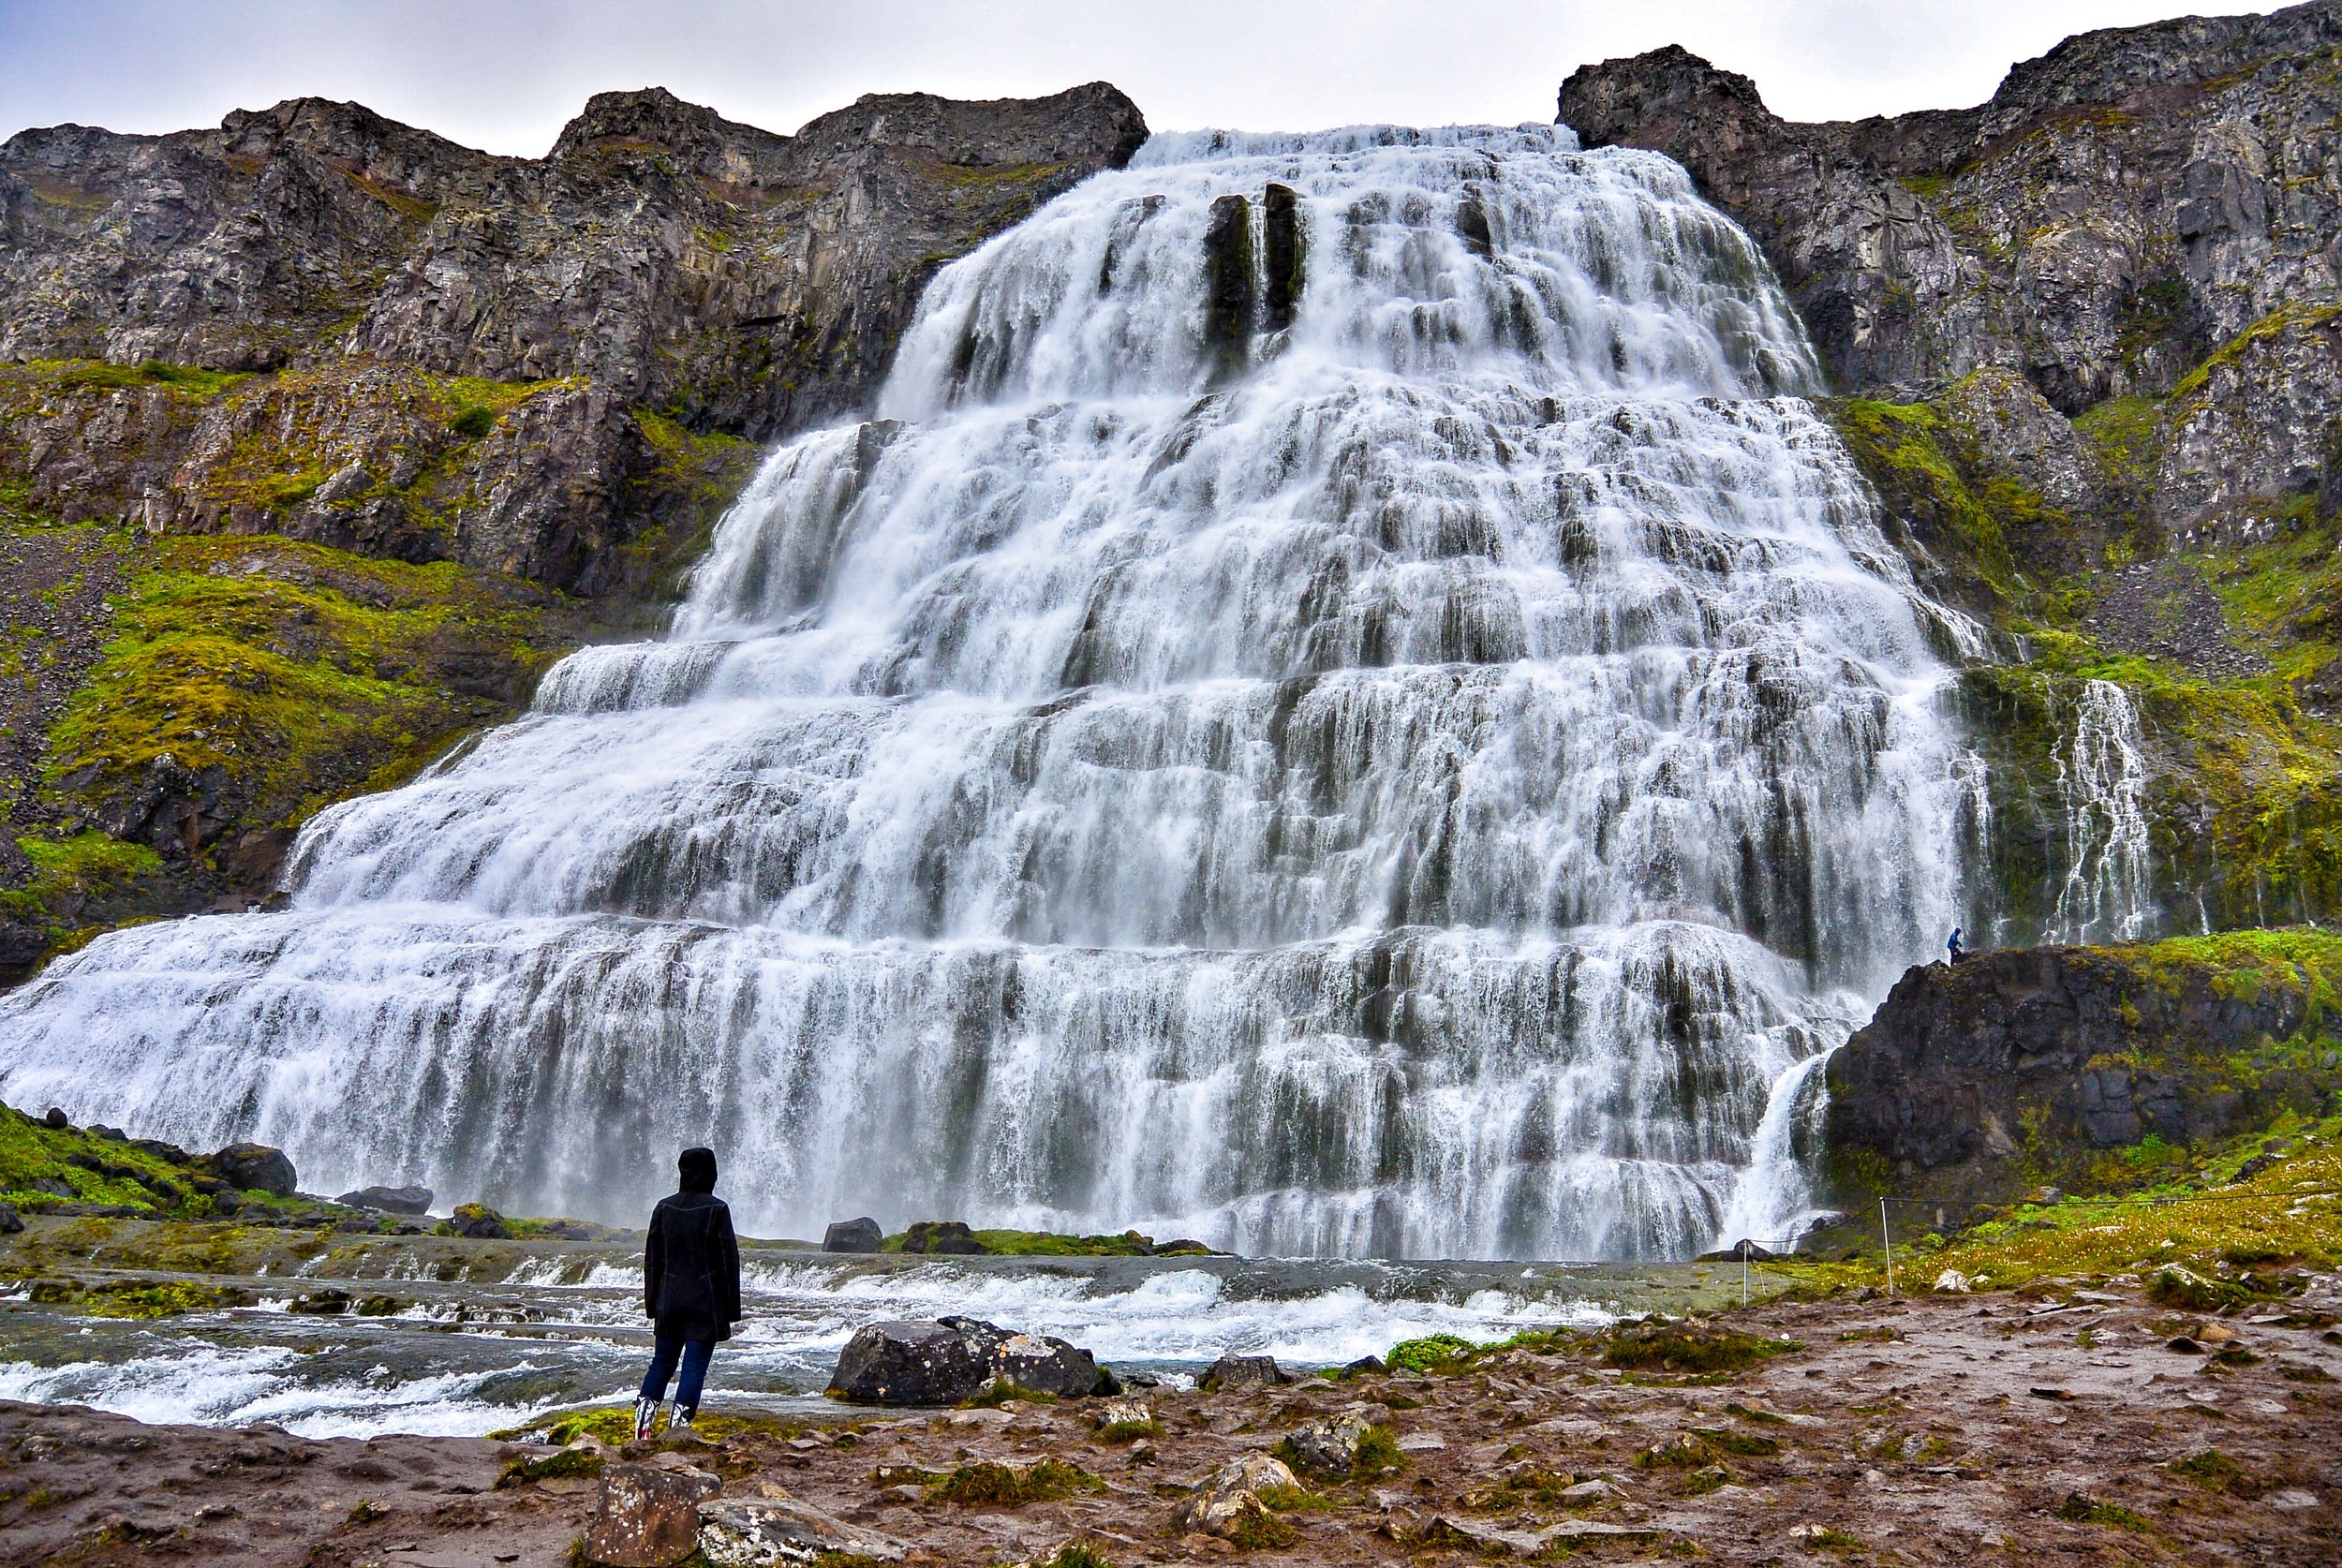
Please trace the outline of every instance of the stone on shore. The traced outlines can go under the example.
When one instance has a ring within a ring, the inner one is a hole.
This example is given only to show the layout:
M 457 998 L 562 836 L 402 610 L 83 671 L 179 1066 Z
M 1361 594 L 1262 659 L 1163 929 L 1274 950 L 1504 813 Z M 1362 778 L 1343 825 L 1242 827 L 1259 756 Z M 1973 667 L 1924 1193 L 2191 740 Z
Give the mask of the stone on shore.
M 905 1235 L 902 1250 L 907 1253 L 933 1255 L 987 1255 L 990 1250 L 975 1238 L 970 1227 L 963 1221 L 919 1221 L 912 1224 Z
M 692 1469 L 668 1469 L 646 1465 L 618 1465 L 604 1470 L 596 1514 L 580 1545 L 581 1555 L 588 1561 L 608 1568 L 674 1568 L 700 1549 L 701 1517 L 698 1505 L 721 1488 L 717 1477 Z
M 1272 1356 L 1223 1354 L 1201 1376 L 1197 1386 L 1206 1391 L 1241 1388 L 1249 1386 L 1274 1386 L 1297 1381 L 1295 1376 L 1279 1368 Z
M 1212 1473 L 1175 1507 L 1172 1517 L 1175 1528 L 1229 1538 L 1247 1516 L 1266 1509 L 1257 1493 L 1266 1488 L 1297 1487 L 1297 1478 L 1284 1463 L 1267 1454 L 1253 1453 L 1230 1462 Z
M 496 1210 L 479 1203 L 468 1203 L 457 1206 L 452 1212 L 450 1223 L 455 1235 L 469 1239 L 510 1239 L 511 1232 L 503 1217 Z
M 421 1215 L 428 1212 L 434 1194 L 430 1188 L 419 1186 L 398 1187 L 370 1186 L 342 1194 L 334 1201 L 345 1206 L 407 1215 Z
M 294 1197 L 298 1185 L 297 1172 L 291 1161 L 281 1148 L 251 1143 L 236 1143 L 227 1146 L 209 1157 L 208 1163 L 220 1178 L 238 1191 L 258 1191 L 281 1198 Z
M 941 1320 L 910 1320 L 871 1324 L 858 1331 L 841 1353 L 827 1393 L 843 1401 L 897 1405 L 953 1405 L 976 1398 L 1000 1380 L 1024 1389 L 1062 1398 L 1087 1397 L 1100 1386 L 1100 1372 L 1090 1353 L 1054 1337 L 1020 1334 L 977 1320 L 951 1316 Z
M 768 1568 L 779 1564 L 801 1564 L 830 1555 L 897 1562 L 909 1555 L 909 1546 L 903 1542 L 844 1520 L 797 1500 L 778 1487 L 764 1482 L 752 1498 L 710 1500 L 698 1504 L 700 1550 L 714 1568 Z
M 822 1250 L 830 1253 L 869 1254 L 880 1251 L 884 1235 L 877 1220 L 867 1216 L 850 1220 L 831 1223 L 825 1230 Z
M 1356 1412 L 1346 1412 L 1332 1417 L 1306 1422 L 1288 1432 L 1281 1451 L 1301 1469 L 1324 1479 L 1347 1479 L 1351 1474 L 1361 1444 L 1369 1429 L 1369 1423 Z

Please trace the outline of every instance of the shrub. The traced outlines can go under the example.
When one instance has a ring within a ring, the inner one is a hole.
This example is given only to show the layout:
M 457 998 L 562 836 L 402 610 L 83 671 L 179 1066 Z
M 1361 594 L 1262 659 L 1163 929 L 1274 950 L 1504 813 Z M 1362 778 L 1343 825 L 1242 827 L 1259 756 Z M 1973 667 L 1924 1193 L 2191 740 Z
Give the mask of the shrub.
M 1394 1346 L 1384 1359 L 1390 1370 L 1423 1373 L 1448 1367 L 1480 1348 L 1473 1342 L 1455 1336 L 1442 1333 L 1405 1340 Z
M 496 423 L 497 416 L 494 410 L 483 406 L 472 405 L 464 407 L 448 420 L 447 424 L 451 431 L 468 439 L 475 439 L 486 435 Z
M 940 1496 L 961 1505 L 1014 1505 L 1062 1499 L 1077 1491 L 1104 1491 L 1105 1484 L 1098 1476 L 1054 1459 L 1045 1459 L 1022 1468 L 993 1462 L 981 1462 L 959 1467 L 935 1487 Z

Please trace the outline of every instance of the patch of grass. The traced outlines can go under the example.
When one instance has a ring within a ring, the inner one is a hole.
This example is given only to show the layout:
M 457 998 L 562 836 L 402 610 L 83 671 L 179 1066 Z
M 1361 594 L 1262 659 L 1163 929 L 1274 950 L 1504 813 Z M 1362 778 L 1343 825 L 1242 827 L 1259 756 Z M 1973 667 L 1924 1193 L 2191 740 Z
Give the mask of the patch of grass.
M 1163 1430 L 1161 1423 L 1152 1417 L 1142 1421 L 1119 1421 L 1106 1424 L 1098 1428 L 1096 1435 L 1100 1442 L 1111 1443 L 1130 1442 L 1159 1437 Z
M 1795 1341 L 1747 1335 L 1735 1330 L 1693 1323 L 1673 1323 L 1650 1319 L 1623 1322 L 1612 1331 L 1603 1360 L 1611 1367 L 1633 1370 L 1660 1370 L 1692 1376 L 1731 1374 L 1762 1360 L 1803 1348 Z
M 1105 1490 L 1104 1480 L 1092 1473 L 1053 1458 L 1046 1458 L 1023 1467 L 984 1461 L 958 1467 L 934 1487 L 940 1497 L 963 1506 L 1016 1506 L 1031 1502 L 1059 1500 L 1079 1492 L 1096 1492 Z
M 2169 1472 L 2203 1490 L 2235 1496 L 2248 1501 L 2259 1498 L 2266 1488 L 2246 1472 L 2231 1457 L 2216 1448 L 2208 1448 L 2171 1462 L 2165 1467 Z
M 469 405 L 461 408 L 447 420 L 447 426 L 454 434 L 467 439 L 475 439 L 486 436 L 495 426 L 497 417 L 496 409 L 481 405 Z
M 2080 1492 L 2068 1495 L 2056 1510 L 2056 1516 L 2068 1522 L 2106 1525 L 2142 1532 L 2151 1531 L 2148 1522 L 2135 1512 L 2117 1504 L 2106 1502 Z
M 517 1457 L 505 1467 L 496 1484 L 498 1488 L 507 1488 L 542 1480 L 577 1477 L 591 1477 L 599 1474 L 604 1464 L 602 1455 L 589 1450 L 565 1448 L 554 1454 L 535 1458 Z
M 979 1393 L 961 1403 L 960 1408 L 997 1407 L 1012 1400 L 1020 1400 L 1037 1405 L 1047 1405 L 1057 1403 L 1057 1395 L 1025 1387 L 1007 1378 L 998 1376 L 988 1379 Z
M 1110 1561 L 1087 1541 L 1071 1541 L 1061 1546 L 1051 1555 L 1035 1562 L 1031 1568 L 1114 1568 Z
M 1773 1440 L 1755 1435 L 1735 1432 L 1726 1429 L 1697 1427 L 1686 1429 L 1721 1453 L 1743 1457 L 1771 1457 L 1780 1454 L 1780 1443 Z
M 1239 1512 L 1226 1537 L 1239 1551 L 1277 1549 L 1293 1545 L 1298 1539 L 1298 1530 L 1289 1519 L 1271 1510 L 1255 1496 Z
M 156 1319 L 248 1304 L 251 1298 L 245 1292 L 231 1287 L 204 1286 L 184 1281 L 167 1281 L 149 1283 L 111 1283 L 91 1287 L 82 1297 L 81 1310 L 92 1317 L 128 1319 Z
M 1354 1478 L 1371 1479 L 1387 1470 L 1404 1468 L 1408 1457 L 1398 1445 L 1396 1436 L 1386 1424 L 1370 1424 L 1360 1437 L 1353 1459 L 1351 1472 Z

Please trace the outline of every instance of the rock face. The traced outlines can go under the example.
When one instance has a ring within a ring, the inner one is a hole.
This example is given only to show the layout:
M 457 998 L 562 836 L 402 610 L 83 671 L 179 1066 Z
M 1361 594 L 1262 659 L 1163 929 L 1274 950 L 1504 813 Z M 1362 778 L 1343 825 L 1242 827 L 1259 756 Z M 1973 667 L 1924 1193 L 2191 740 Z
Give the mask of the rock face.
M 135 137 L 74 125 L 22 132 L 0 147 L 0 538 L 15 576 L 0 585 L 0 630 L 47 649 L 26 681 L 1 690 L 0 984 L 13 984 L 62 943 L 130 917 L 239 910 L 271 895 L 298 822 L 327 803 L 397 780 L 523 703 L 550 658 L 587 639 L 638 629 L 755 466 L 755 443 L 866 403 L 933 272 L 1095 170 L 1126 162 L 1147 132 L 1132 103 L 1095 83 L 1042 99 L 965 103 L 917 95 L 869 97 L 785 137 L 733 123 L 659 90 L 597 96 L 542 159 L 489 156 L 351 105 L 305 98 L 229 117 L 218 129 Z M 272 734 L 239 733 L 241 710 L 359 678 L 377 695 L 345 716 L 295 713 Z M 48 869 L 18 851 L 20 836 L 64 842 L 88 831 L 158 853 Z M 176 626 L 189 595 L 250 599 Z M 202 547 L 221 536 L 269 539 L 231 554 Z M 387 577 L 373 563 L 464 568 Z
M 976 1397 L 996 1378 L 1033 1391 L 1063 1398 L 1087 1397 L 1100 1386 L 1100 1371 L 1089 1353 L 1056 1338 L 1018 1334 L 979 1320 L 953 1316 L 936 1321 L 914 1320 L 876 1324 L 858 1330 L 842 1352 L 827 1393 L 842 1401 L 896 1405 L 953 1405 Z
M 1090 171 L 1125 162 L 1146 135 L 1138 111 L 1114 88 L 1096 82 L 1046 99 L 965 103 L 919 95 L 871 96 L 786 137 L 732 123 L 659 89 L 596 96 L 542 160 L 491 157 L 348 105 L 305 98 L 229 117 L 220 129 L 143 138 L 71 126 L 22 132 L 0 148 L 0 362 L 76 361 L 257 375 L 229 386 L 199 376 L 149 384 L 124 373 L 0 390 L 0 476 L 24 485 L 24 504 L 65 519 L 129 517 L 153 531 L 274 532 L 405 559 L 452 559 L 591 595 L 628 587 L 630 541 L 693 511 L 701 481 L 689 437 L 713 432 L 757 440 L 861 405 L 874 388 L 928 275 Z
M 1986 105 L 1846 123 L 1794 125 L 1770 112 L 1752 83 L 1674 47 L 1580 68 L 1561 88 L 1560 115 L 1590 145 L 1648 146 L 1682 160 L 1705 192 L 1750 229 L 1782 275 L 1841 390 L 1910 400 L 1985 366 L 2017 373 L 2068 416 L 2116 396 L 2166 397 L 2219 347 L 2251 337 L 2264 348 L 2232 367 L 2236 386 L 2201 389 L 2225 411 L 2194 430 L 2188 407 L 2168 409 L 2155 510 L 2169 525 L 2184 526 L 2238 495 L 2297 492 L 2320 475 L 2324 424 L 2335 414 L 2326 311 L 2342 288 L 2342 7 L 2324 0 L 2262 16 L 2191 19 L 2079 36 L 2013 69 Z
M 2259 933 L 2121 948 L 2055 948 L 1990 954 L 1909 970 L 1874 1017 L 1829 1062 L 1829 1156 L 1844 1185 L 1860 1191 L 1896 1184 L 1952 1199 L 2005 1200 L 2046 1180 L 2074 1189 L 2137 1176 L 2121 1155 L 2151 1137 L 2172 1146 L 2247 1132 L 2288 1107 L 2314 1115 L 2342 1087 L 2342 1026 L 2312 1000 L 2342 979 L 2342 938 Z
M 852 1220 L 834 1222 L 826 1228 L 823 1244 L 823 1251 L 837 1253 L 868 1254 L 878 1252 L 883 1240 L 882 1230 L 873 1217 L 863 1217 Z

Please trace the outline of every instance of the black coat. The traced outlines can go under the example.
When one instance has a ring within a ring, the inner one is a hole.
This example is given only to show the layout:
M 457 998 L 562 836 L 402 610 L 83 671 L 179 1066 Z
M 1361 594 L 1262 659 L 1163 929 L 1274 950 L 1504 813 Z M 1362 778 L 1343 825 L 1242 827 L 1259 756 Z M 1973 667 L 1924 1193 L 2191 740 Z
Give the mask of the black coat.
M 732 1324 L 741 1319 L 738 1250 L 727 1205 L 711 1194 L 685 1191 L 661 1199 L 651 1219 L 645 1253 L 645 1308 L 660 1337 L 715 1341 L 730 1338 Z

